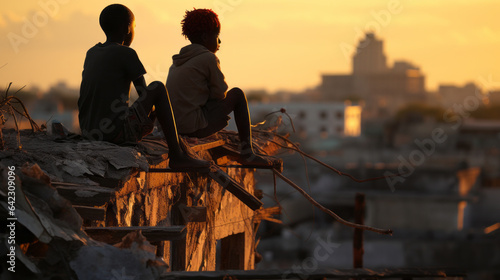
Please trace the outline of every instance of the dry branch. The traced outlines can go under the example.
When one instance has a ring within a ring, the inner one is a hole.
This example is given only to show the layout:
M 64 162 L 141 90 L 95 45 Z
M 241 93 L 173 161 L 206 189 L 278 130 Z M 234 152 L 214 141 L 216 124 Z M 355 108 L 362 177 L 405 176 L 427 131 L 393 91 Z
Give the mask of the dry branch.
M 368 226 L 352 223 L 343 219 L 335 213 L 322 205 L 316 201 L 308 194 L 301 188 L 289 179 L 273 168 L 274 174 L 281 178 L 284 181 L 297 190 L 301 194 L 310 202 L 315 206 L 332 217 L 337 221 L 347 226 L 364 230 L 367 230 L 379 233 L 384 234 L 392 235 L 392 230 L 388 229 L 380 229 Z
M 9 96 L 8 94 L 11 87 L 12 83 L 10 83 L 6 90 L 4 98 L 0 102 L 0 120 L 1 122 L 0 129 L 6 121 L 4 118 L 4 113 L 11 115 L 13 118 L 17 133 L 18 149 L 22 148 L 20 141 L 20 131 L 16 115 L 16 113 L 21 116 L 27 119 L 30 123 L 33 132 L 41 131 L 40 127 L 36 123 L 29 114 L 27 109 L 22 101 L 18 97 L 14 96 Z M 0 151 L 4 149 L 3 135 L 0 130 Z M 21 107 L 21 111 L 13 105 L 13 103 L 19 104 Z M 15 94 L 24 88 L 24 87 L 15 92 Z

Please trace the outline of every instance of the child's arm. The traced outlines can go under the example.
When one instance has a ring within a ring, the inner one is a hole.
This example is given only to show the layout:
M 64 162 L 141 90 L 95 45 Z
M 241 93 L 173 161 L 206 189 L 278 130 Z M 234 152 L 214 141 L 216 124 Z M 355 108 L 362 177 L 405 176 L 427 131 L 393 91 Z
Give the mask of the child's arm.
M 133 81 L 133 83 L 139 96 L 139 100 L 143 100 L 147 98 L 148 91 L 154 90 L 154 88 L 148 88 L 146 84 L 144 76 L 143 75 Z M 155 115 L 155 106 L 153 106 L 150 110 L 152 111 L 150 117 L 152 117 L 154 121 Z M 157 85 L 156 83 L 153 84 Z
M 218 58 L 214 56 L 215 59 L 213 63 L 210 63 L 209 68 L 210 72 L 209 83 L 210 95 L 210 99 L 216 99 L 220 100 L 225 98 L 227 93 L 228 87 L 227 83 L 225 82 L 225 78 L 221 70 L 220 65 Z
M 146 92 L 145 91 L 147 87 L 144 76 L 143 75 L 133 81 L 133 83 L 139 96 L 140 98 L 142 94 Z

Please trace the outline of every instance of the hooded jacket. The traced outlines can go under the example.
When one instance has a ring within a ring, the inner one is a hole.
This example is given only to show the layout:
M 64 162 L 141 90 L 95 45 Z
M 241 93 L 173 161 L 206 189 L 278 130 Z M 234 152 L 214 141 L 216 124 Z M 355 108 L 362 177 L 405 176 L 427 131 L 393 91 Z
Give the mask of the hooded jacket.
M 209 100 L 220 100 L 225 98 L 228 87 L 223 74 L 221 70 L 219 61 L 215 54 L 211 52 L 205 47 L 199 44 L 192 44 L 181 48 L 180 53 L 173 56 L 173 63 L 170 68 L 166 83 L 176 121 L 178 133 L 183 134 L 189 134 L 207 126 L 208 124 L 204 114 L 202 108 Z

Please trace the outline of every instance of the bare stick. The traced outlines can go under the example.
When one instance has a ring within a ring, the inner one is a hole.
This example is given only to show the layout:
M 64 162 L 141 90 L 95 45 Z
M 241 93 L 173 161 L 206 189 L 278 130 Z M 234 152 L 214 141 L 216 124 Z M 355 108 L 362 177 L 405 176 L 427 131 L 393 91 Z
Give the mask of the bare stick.
M 288 146 L 285 146 L 273 140 L 269 140 L 269 142 L 271 142 L 283 148 L 289 149 L 295 151 L 308 158 L 309 158 L 323 166 L 335 172 L 339 175 L 348 177 L 354 181 L 359 183 L 364 182 L 378 180 L 393 177 L 397 177 L 405 174 L 400 173 L 391 175 L 389 175 L 376 177 L 365 179 L 358 179 L 351 175 L 347 173 L 341 171 L 323 162 L 308 154 L 304 152 L 294 143 L 282 136 L 277 134 L 274 134 L 275 136 L 292 145 L 292 147 Z
M 382 234 L 392 235 L 392 229 L 380 229 L 364 225 L 362 225 L 350 222 L 343 219 L 335 213 L 322 205 L 316 201 L 308 194 L 305 191 L 275 169 L 273 169 L 273 173 L 279 177 L 284 181 L 297 190 L 301 194 L 310 202 L 319 209 L 332 217 L 337 221 L 347 226 L 364 230 L 367 230 Z

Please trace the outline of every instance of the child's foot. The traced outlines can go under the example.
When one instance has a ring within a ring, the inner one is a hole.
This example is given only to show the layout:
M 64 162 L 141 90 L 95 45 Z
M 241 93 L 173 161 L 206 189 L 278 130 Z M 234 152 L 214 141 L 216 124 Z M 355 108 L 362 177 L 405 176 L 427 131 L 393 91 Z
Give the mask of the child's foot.
M 196 159 L 190 157 L 184 154 L 183 155 L 175 157 L 170 157 L 169 167 L 173 169 L 201 169 L 210 167 L 211 163 L 208 161 Z

